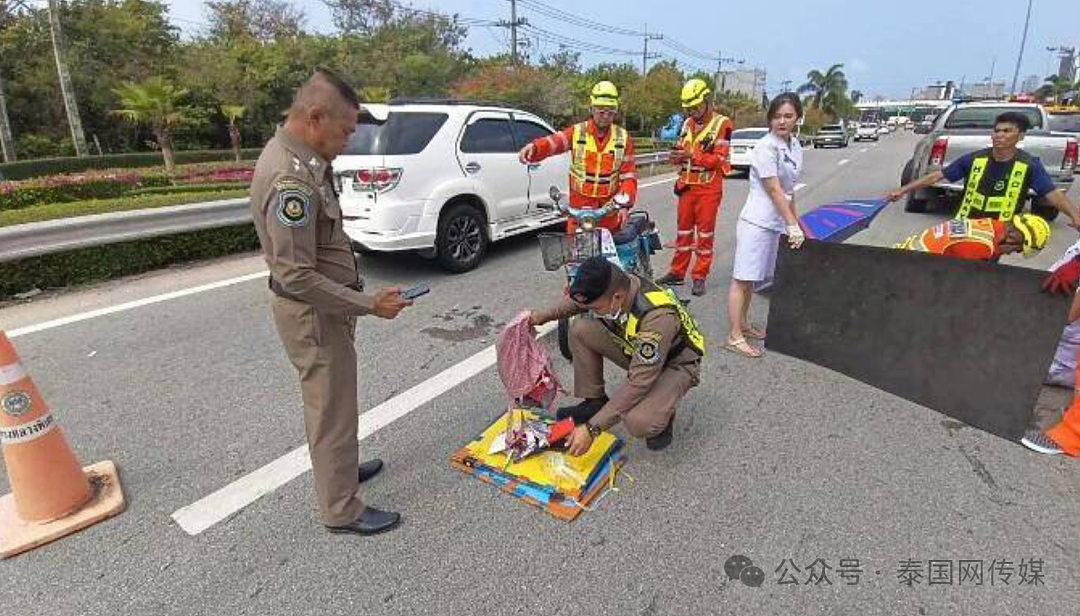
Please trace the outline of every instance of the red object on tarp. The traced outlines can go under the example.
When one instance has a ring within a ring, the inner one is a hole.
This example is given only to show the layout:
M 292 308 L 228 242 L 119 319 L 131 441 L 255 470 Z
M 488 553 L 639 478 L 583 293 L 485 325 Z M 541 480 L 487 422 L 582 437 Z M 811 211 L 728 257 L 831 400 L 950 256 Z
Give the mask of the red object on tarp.
M 551 426 L 548 438 L 549 445 L 555 445 L 569 435 L 573 430 L 575 426 L 573 418 L 567 418 L 557 422 Z

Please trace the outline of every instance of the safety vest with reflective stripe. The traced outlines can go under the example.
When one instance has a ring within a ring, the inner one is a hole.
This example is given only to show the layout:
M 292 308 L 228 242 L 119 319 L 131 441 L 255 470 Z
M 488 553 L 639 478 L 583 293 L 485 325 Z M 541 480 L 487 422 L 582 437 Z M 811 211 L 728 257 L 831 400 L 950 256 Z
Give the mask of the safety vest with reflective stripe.
M 573 135 L 571 170 L 571 190 L 585 196 L 605 199 L 614 195 L 617 191 L 620 178 L 619 170 L 624 159 L 628 133 L 622 126 L 611 125 L 611 132 L 603 151 L 598 148 L 596 137 L 587 130 L 587 123 L 583 122 L 574 126 Z
M 920 233 L 909 237 L 904 241 L 894 246 L 896 248 L 942 255 L 946 253 L 949 248 L 960 243 L 975 243 L 986 247 L 988 259 L 993 256 L 997 248 L 995 240 L 996 235 L 993 218 L 978 219 L 951 220 L 943 222 Z
M 639 292 L 633 303 L 625 325 L 608 326 L 616 340 L 627 356 L 632 356 L 637 348 L 639 322 L 651 311 L 663 307 L 671 307 L 676 310 L 681 324 L 679 339 L 673 343 L 668 354 L 668 359 L 675 357 L 688 345 L 698 355 L 705 355 L 706 340 L 694 318 L 670 289 L 663 289 L 649 281 L 642 279 Z
M 690 153 L 694 153 L 699 145 L 703 151 L 716 142 L 721 127 L 728 119 L 720 114 L 713 114 L 713 118 L 702 130 L 694 135 L 692 128 L 694 122 L 693 118 L 689 118 L 685 121 L 680 135 L 679 144 L 683 151 Z M 687 160 L 680 170 L 680 175 L 684 183 L 694 185 L 710 184 L 718 171 L 694 165 L 691 158 Z
M 964 197 L 956 218 L 961 219 L 967 218 L 975 211 L 990 214 L 996 214 L 1000 220 L 1010 220 L 1027 197 L 1025 189 L 1029 165 L 1025 157 L 1020 156 L 1012 162 L 1004 188 L 995 190 L 996 186 L 987 190 L 982 187 L 983 179 L 990 155 L 982 155 L 974 158 L 967 181 Z

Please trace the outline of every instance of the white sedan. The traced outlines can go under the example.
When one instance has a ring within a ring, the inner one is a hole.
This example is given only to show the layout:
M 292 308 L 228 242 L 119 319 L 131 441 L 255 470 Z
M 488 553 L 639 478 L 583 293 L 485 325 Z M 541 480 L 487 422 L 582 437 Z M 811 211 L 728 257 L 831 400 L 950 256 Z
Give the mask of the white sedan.
M 767 128 L 748 128 L 733 131 L 731 135 L 731 154 L 730 159 L 732 171 L 744 172 L 749 173 L 751 165 L 751 154 L 757 142 L 769 132 Z

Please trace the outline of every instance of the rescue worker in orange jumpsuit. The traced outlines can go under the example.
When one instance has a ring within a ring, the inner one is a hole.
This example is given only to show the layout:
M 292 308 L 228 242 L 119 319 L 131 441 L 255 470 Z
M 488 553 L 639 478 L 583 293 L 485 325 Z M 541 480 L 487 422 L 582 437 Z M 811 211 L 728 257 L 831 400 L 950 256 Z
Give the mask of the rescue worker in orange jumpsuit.
M 896 248 L 980 261 L 996 261 L 1001 255 L 1020 252 L 1027 256 L 1033 255 L 1045 247 L 1050 237 L 1050 226 L 1042 217 L 1029 214 L 1020 214 L 1007 221 L 987 218 L 973 219 L 956 219 L 943 222 L 909 238 L 894 247 Z
M 697 259 L 692 271 L 692 293 L 697 296 L 704 295 L 706 278 L 712 265 L 715 227 L 722 199 L 722 179 L 730 170 L 730 136 L 733 129 L 732 121 L 713 110 L 709 99 L 710 89 L 703 80 L 694 78 L 685 83 L 681 93 L 682 106 L 689 114 L 683 125 L 678 144 L 671 154 L 671 163 L 681 168 L 674 192 L 679 196 L 676 249 L 669 273 L 656 281 L 660 285 L 681 285 L 695 254 Z
M 597 209 L 607 205 L 619 192 L 628 195 L 628 202 L 616 212 L 600 221 L 598 225 L 615 232 L 626 224 L 637 195 L 637 179 L 633 143 L 627 130 L 614 122 L 618 109 L 619 95 L 616 86 L 609 81 L 600 81 L 592 88 L 590 100 L 592 112 L 588 120 L 568 127 L 551 135 L 539 138 L 524 146 L 519 153 L 519 160 L 524 164 L 537 163 L 548 157 L 570 151 L 572 156 L 570 178 L 570 205 L 575 208 Z M 568 225 L 568 231 L 573 232 L 575 225 L 572 219 Z

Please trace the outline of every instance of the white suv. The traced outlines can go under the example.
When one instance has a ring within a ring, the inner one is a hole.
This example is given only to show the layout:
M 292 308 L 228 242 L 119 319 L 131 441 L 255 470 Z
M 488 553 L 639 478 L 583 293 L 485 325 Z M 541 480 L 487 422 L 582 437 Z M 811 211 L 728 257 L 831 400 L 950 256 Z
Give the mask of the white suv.
M 428 258 L 437 258 L 443 267 L 456 274 L 476 268 L 489 242 L 551 226 L 564 220 L 557 210 L 542 210 L 539 206 L 551 203 L 549 188 L 558 187 L 564 194 L 568 191 L 569 153 L 536 164 L 522 165 L 516 153 L 531 140 L 554 132 L 548 124 L 533 114 L 495 104 L 441 100 L 402 100 L 384 104 L 364 104 L 367 110 L 345 150 L 332 164 L 339 190 L 344 229 L 358 250 L 385 251 L 417 251 Z

